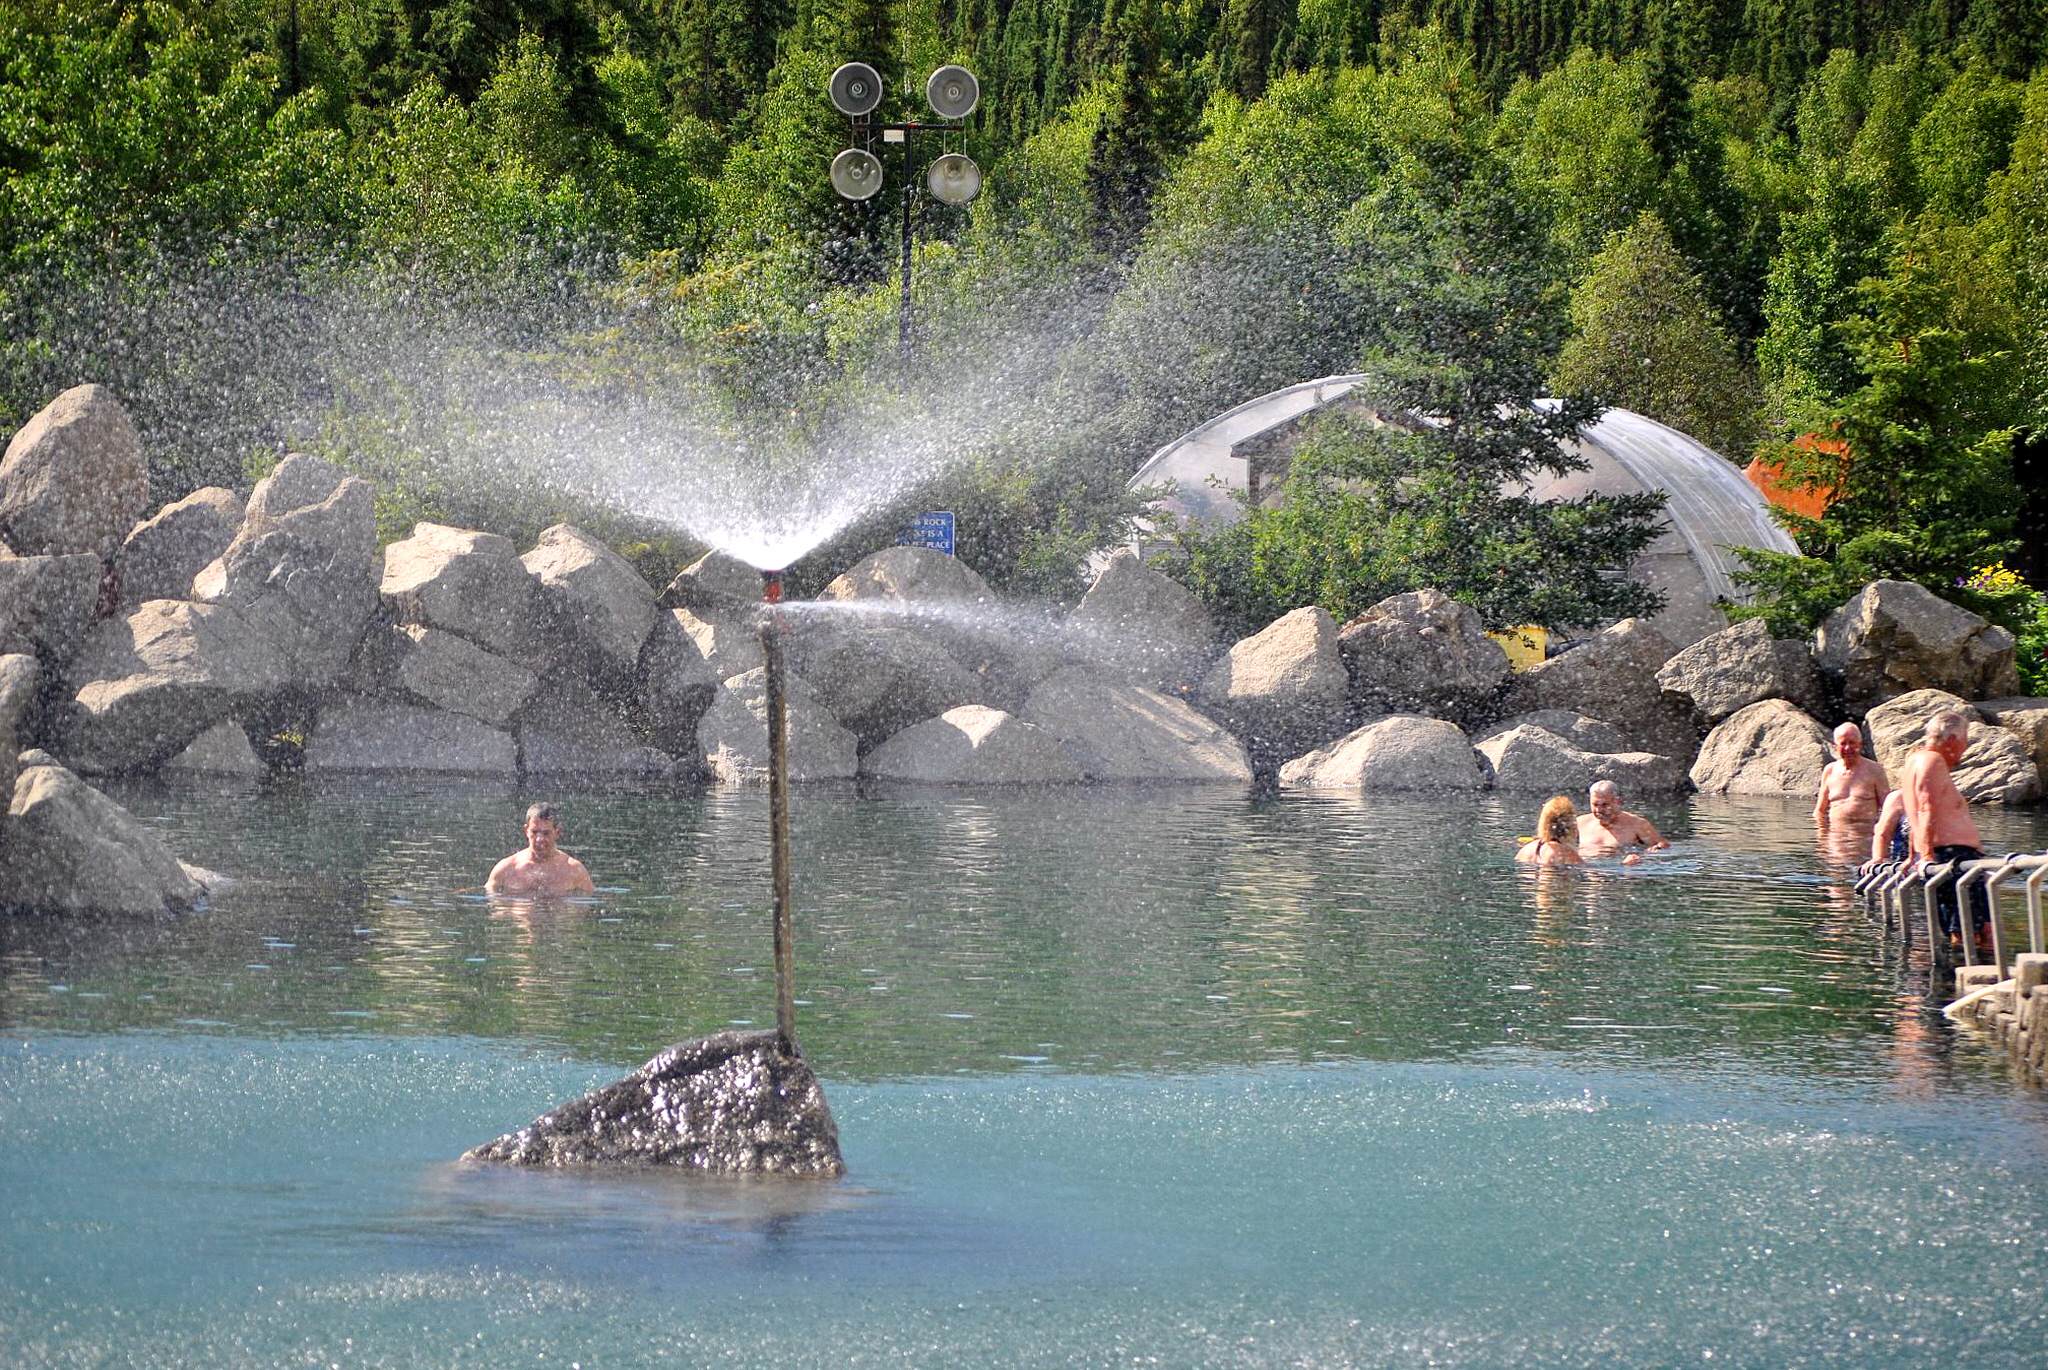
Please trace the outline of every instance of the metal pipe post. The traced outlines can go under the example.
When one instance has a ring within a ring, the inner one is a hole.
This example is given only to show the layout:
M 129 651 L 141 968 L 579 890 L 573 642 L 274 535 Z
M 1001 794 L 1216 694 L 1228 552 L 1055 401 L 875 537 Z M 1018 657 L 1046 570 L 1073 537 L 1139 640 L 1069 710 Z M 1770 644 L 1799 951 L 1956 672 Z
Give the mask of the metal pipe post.
M 780 571 L 763 571 L 764 607 L 760 629 L 766 678 L 771 852 L 774 928 L 773 932 L 777 1035 L 785 1053 L 795 1053 L 793 944 L 789 858 L 789 828 L 786 696 L 782 641 L 785 626 L 781 618 L 782 583 Z
M 899 311 L 899 357 L 907 366 L 911 356 L 912 272 L 913 266 L 912 208 L 915 189 L 913 145 L 915 125 L 904 128 L 903 157 L 904 181 L 901 222 L 901 295 Z

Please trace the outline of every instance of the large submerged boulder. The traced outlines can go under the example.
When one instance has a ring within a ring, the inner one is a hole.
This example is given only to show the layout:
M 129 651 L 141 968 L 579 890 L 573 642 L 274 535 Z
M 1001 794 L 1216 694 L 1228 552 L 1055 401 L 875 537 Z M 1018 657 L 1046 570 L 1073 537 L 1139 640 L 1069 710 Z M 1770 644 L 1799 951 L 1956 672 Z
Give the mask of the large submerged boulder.
M 908 713 L 903 723 L 929 717 L 952 704 L 976 702 L 1014 710 L 1028 689 L 1059 665 L 1032 632 L 1023 632 L 979 574 L 952 556 L 926 548 L 895 546 L 870 555 L 822 588 L 817 600 L 854 606 L 849 612 L 867 620 L 858 630 L 876 636 L 884 621 L 935 648 L 980 682 L 972 695 Z M 830 699 L 829 671 L 807 672 L 821 698 Z M 800 638 L 813 629 L 808 620 L 794 637 Z M 857 728 L 867 740 L 873 729 Z M 904 655 L 900 647 L 889 654 Z
M 0 560 L 0 653 L 31 652 L 60 674 L 90 630 L 104 572 L 100 558 L 91 554 L 37 555 Z
M 412 536 L 385 547 L 380 592 L 387 609 L 398 623 L 441 629 L 463 637 L 534 672 L 543 674 L 555 666 L 557 653 L 545 621 L 538 581 L 522 562 L 512 541 L 500 535 L 423 522 L 416 524 Z
M 128 611 L 151 599 L 188 599 L 196 576 L 225 552 L 243 526 L 244 502 L 224 487 L 206 487 L 162 508 L 154 517 L 136 526 L 126 537 L 118 558 L 121 608 Z
M 556 524 L 543 531 L 521 562 L 539 583 L 542 599 L 551 607 L 553 622 L 563 638 L 564 659 L 575 663 L 593 683 L 608 694 L 629 695 L 639 664 L 641 651 L 654 627 L 659 608 L 655 594 L 629 561 L 583 530 L 568 524 Z
M 1756 700 L 1722 721 L 1708 734 L 1691 769 L 1691 779 L 1701 793 L 1777 796 L 1811 799 L 1817 794 L 1821 773 L 1830 760 L 1827 730 L 1809 714 L 1785 699 Z
M 322 710 L 309 738 L 303 762 L 308 773 L 337 772 L 400 774 L 511 775 L 518 769 L 514 738 L 474 717 L 396 699 L 361 698 L 340 701 Z
M 696 755 L 696 730 L 724 678 L 706 657 L 674 611 L 661 610 L 642 650 L 638 690 L 630 712 L 640 730 L 656 749 L 680 757 Z
M 72 672 L 80 681 L 62 741 L 62 751 L 71 766 L 89 773 L 114 774 L 152 770 L 234 711 L 284 689 L 291 678 L 274 642 L 267 635 L 251 631 L 239 609 L 229 605 L 160 600 L 147 602 L 126 618 L 102 622 L 87 639 Z
M 297 454 L 285 457 L 252 491 L 240 530 L 221 556 L 194 576 L 191 598 L 237 611 L 243 633 L 261 640 L 282 669 L 287 686 L 315 695 L 336 684 L 361 642 L 378 606 L 374 501 L 370 484 L 315 457 Z
M 628 720 L 622 707 L 603 697 L 578 677 L 566 674 L 544 682 L 514 721 L 521 770 L 530 775 L 633 776 L 651 778 L 665 774 L 675 758 L 648 745 Z
M 768 710 L 766 668 L 760 667 L 724 681 L 697 726 L 698 747 L 715 779 L 724 784 L 759 784 L 768 781 Z M 803 679 L 787 672 L 784 678 L 789 778 L 796 782 L 852 779 L 858 771 L 858 742 L 817 699 Z
M 1852 711 L 1863 710 L 1890 698 L 1926 688 L 1946 691 L 1971 699 L 2004 697 L 2019 694 L 2012 634 L 1965 609 L 1942 599 L 1917 583 L 1882 580 L 1872 583 L 1827 617 L 1816 634 L 1816 652 L 1821 668 L 1838 679 L 1843 700 Z
M 1310 605 L 1287 613 L 1259 632 L 1236 643 L 1212 669 L 1199 690 L 1200 702 L 1224 721 L 1244 743 L 1255 765 L 1270 775 L 1281 764 L 1349 731 L 1351 681 L 1337 647 L 1338 627 L 1325 609 Z
M 88 553 L 109 560 L 148 507 L 148 472 L 134 424 L 111 390 L 90 383 L 64 391 L 14 435 L 0 464 L 0 540 L 21 557 Z
M 265 777 L 270 769 L 251 744 L 244 729 L 232 720 L 217 724 L 202 734 L 183 750 L 163 764 L 160 772 L 167 776 L 196 777 L 232 777 L 250 780 Z
M 677 574 L 657 598 L 663 608 L 703 611 L 716 616 L 731 616 L 750 612 L 763 601 L 763 579 L 759 571 L 734 557 L 712 550 Z
M 393 630 L 390 639 L 398 646 L 390 682 L 421 702 L 446 711 L 467 714 L 495 728 L 503 728 L 533 696 L 540 683 L 534 672 L 446 630 L 414 624 Z
M 892 622 L 879 622 L 860 614 L 807 617 L 785 639 L 789 665 L 808 683 L 816 698 L 866 747 L 871 747 L 904 728 L 960 705 L 992 703 L 987 678 L 957 661 L 936 638 Z
M 1621 753 L 1630 750 L 1629 742 L 1620 730 L 1605 722 L 1566 709 L 1547 709 L 1519 715 L 1490 724 L 1478 739 L 1481 743 L 1519 727 L 1532 726 L 1553 734 L 1583 751 L 1605 754 Z
M 2048 793 L 2048 698 L 2022 696 L 1979 701 L 1974 706 L 1988 721 L 2013 734 L 2033 758 L 2044 783 L 2044 793 Z
M 1486 778 L 1477 764 L 1470 738 L 1452 722 L 1413 715 L 1395 715 L 1375 720 L 1337 741 L 1286 763 L 1279 771 L 1278 782 L 1283 789 L 1354 789 L 1364 791 L 1473 791 L 1485 788 Z
M 1628 618 L 1510 679 L 1500 700 L 1503 713 L 1517 714 L 1560 708 L 1605 721 L 1622 731 L 1633 749 L 1676 759 L 1683 770 L 1697 752 L 1699 734 L 1688 706 L 1666 699 L 1656 675 L 1673 653 L 1671 642 L 1645 620 Z
M 765 665 L 757 614 L 751 609 L 724 611 L 678 607 L 670 611 L 672 620 L 692 643 L 707 665 L 714 681 L 723 681 Z
M 1646 752 L 1590 753 L 1541 728 L 1525 725 L 1489 736 L 1473 748 L 1483 758 L 1495 787 L 1504 791 L 1578 793 L 1600 780 L 1614 781 L 1626 795 L 1641 792 L 1668 793 L 1686 790 L 1689 784 L 1684 768 L 1674 758 Z
M 18 757 L 24 732 L 31 719 L 41 679 L 41 668 L 33 655 L 15 653 L 0 656 L 0 797 L 11 797 L 18 773 Z M 4 845 L 4 833 L 0 833 L 0 845 Z
M 211 875 L 181 862 L 157 835 L 119 805 L 41 751 L 24 752 L 0 843 L 0 906 L 35 912 L 159 917 L 189 910 L 204 899 Z
M 1954 694 L 1934 689 L 1921 689 L 1896 696 L 1871 710 L 1865 719 L 1872 743 L 1872 754 L 1896 782 L 1913 752 L 1921 745 L 1927 720 L 1944 709 L 1959 712 L 1968 723 L 1967 749 L 1952 774 L 1958 790 L 1971 802 L 2022 803 L 2040 796 L 2040 774 L 2024 743 L 2014 734 L 1987 721 L 1973 706 Z
M 836 1178 L 845 1173 L 836 1127 L 821 1086 L 799 1050 L 785 1050 L 776 1033 L 734 1031 L 679 1043 L 662 1051 L 633 1074 L 546 1113 L 526 1127 L 464 1152 L 464 1161 L 540 1167 L 669 1167 L 717 1174 Z

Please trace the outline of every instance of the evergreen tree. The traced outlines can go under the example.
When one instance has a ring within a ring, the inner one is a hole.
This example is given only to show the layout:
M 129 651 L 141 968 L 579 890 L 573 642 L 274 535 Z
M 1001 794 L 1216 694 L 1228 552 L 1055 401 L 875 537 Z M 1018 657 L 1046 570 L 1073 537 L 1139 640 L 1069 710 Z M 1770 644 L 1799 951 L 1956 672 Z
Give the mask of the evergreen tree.
M 1121 57 L 1109 108 L 1090 148 L 1086 174 L 1094 239 L 1099 249 L 1115 257 L 1129 257 L 1150 217 L 1150 202 L 1183 135 L 1174 118 L 1176 101 L 1166 87 L 1170 78 L 1164 59 L 1159 0 L 1130 0 L 1119 19 L 1114 42 Z
M 1264 95 L 1277 55 L 1284 55 L 1291 39 L 1296 9 L 1295 0 L 1227 0 L 1213 35 L 1221 86 L 1246 101 L 1255 100 Z

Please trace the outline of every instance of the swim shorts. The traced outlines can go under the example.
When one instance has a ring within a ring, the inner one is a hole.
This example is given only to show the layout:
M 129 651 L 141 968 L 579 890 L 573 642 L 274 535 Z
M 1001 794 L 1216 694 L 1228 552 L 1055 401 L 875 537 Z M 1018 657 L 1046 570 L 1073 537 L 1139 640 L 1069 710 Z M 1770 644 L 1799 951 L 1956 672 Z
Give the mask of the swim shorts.
M 1952 880 L 1945 883 L 1936 893 L 1936 908 L 1942 931 L 1951 936 L 1957 935 L 1959 923 L 1956 882 Z M 1931 864 L 1980 860 L 1984 854 L 1980 848 L 1961 845 L 1944 845 L 1933 848 Z M 1979 882 L 1972 884 L 1970 895 L 1973 928 L 1980 933 L 1988 924 L 1990 918 L 1989 895 L 1983 884 Z

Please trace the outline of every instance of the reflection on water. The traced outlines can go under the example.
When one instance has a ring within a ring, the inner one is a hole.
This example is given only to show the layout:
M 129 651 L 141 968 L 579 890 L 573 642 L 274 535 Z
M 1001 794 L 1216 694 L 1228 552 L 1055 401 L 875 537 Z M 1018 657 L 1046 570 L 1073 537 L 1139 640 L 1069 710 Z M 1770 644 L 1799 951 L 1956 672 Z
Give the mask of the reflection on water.
M 206 913 L 155 927 L 19 920 L 0 930 L 0 1363 L 14 1365 L 1128 1365 L 1574 1367 L 1964 1364 L 2032 1367 L 2043 1335 L 2048 1102 L 2016 1088 L 2002 1059 L 1929 1015 L 1921 970 L 1882 950 L 1799 805 L 1737 800 L 1643 807 L 1675 846 L 1632 869 L 1527 870 L 1509 860 L 1534 804 L 1098 790 L 1023 795 L 801 790 L 793 806 L 800 1035 L 832 1098 L 851 1178 L 839 1186 L 463 1170 L 449 1158 L 621 1073 L 672 1040 L 772 1016 L 763 794 L 526 796 L 491 788 L 313 788 L 235 795 L 141 786 L 120 795 L 190 859 L 237 877 Z M 605 888 L 595 899 L 519 905 L 474 895 L 534 796 L 565 803 L 572 849 Z M 1991 849 L 2048 845 L 2039 814 L 1983 814 Z
M 864 1078 L 1012 1069 L 1183 1070 L 1208 1064 L 1452 1056 L 1501 1045 L 1751 1066 L 1780 1056 L 1847 1071 L 1882 1071 L 1904 986 L 1798 805 L 1733 800 L 1649 810 L 1675 845 L 1638 867 L 1532 872 L 1502 859 L 1529 816 L 1495 801 L 1334 798 L 1253 801 L 1227 791 L 1095 791 L 1021 795 L 826 790 L 799 794 L 794 819 L 801 1036 L 827 1077 Z M 32 1028 L 469 1035 L 558 1046 L 584 1059 L 632 1065 L 678 1037 L 766 1022 L 772 1009 L 763 795 L 750 791 L 569 796 L 566 840 L 607 890 L 593 899 L 527 905 L 476 897 L 476 880 L 517 836 L 524 796 L 480 789 L 305 788 L 251 797 L 149 788 L 122 795 L 192 859 L 236 877 L 206 913 L 154 928 L 27 922 L 5 929 L 0 1025 Z M 1991 813 L 1993 846 L 2042 845 L 2038 815 Z

